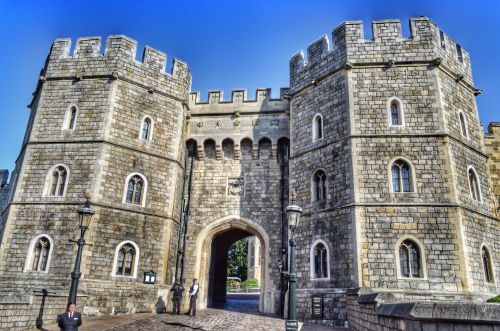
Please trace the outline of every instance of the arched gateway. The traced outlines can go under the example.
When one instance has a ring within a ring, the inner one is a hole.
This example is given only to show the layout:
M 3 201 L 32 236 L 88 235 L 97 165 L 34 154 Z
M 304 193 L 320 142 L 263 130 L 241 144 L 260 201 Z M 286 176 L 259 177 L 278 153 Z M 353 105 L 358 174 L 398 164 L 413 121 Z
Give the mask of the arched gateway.
M 264 228 L 252 220 L 236 215 L 230 215 L 210 223 L 199 234 L 196 243 L 196 254 L 195 275 L 198 279 L 201 287 L 199 298 L 199 306 L 204 308 L 214 305 L 219 301 L 225 299 L 225 288 L 227 260 L 227 252 L 230 246 L 238 240 L 253 235 L 259 239 L 262 247 L 261 251 L 262 269 L 260 281 L 260 290 L 259 311 L 266 313 L 273 313 L 273 284 L 269 276 L 268 267 L 269 255 L 268 251 L 269 245 L 269 237 Z

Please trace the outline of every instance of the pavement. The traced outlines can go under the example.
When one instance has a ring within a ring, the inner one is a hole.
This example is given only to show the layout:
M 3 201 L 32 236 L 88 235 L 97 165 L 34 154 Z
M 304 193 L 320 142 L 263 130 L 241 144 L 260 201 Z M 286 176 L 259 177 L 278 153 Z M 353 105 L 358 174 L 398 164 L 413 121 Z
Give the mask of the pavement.
M 205 331 L 272 331 L 284 330 L 284 320 L 276 316 L 258 313 L 258 295 L 230 295 L 225 304 L 216 308 L 199 309 L 196 317 L 191 317 L 186 315 L 158 314 L 149 313 L 94 317 L 85 317 L 79 331 L 162 331 L 190 331 L 194 330 Z M 314 325 L 299 325 L 299 331 L 332 331 L 347 330 Z M 51 324 L 37 330 L 54 331 L 60 331 L 56 324 Z

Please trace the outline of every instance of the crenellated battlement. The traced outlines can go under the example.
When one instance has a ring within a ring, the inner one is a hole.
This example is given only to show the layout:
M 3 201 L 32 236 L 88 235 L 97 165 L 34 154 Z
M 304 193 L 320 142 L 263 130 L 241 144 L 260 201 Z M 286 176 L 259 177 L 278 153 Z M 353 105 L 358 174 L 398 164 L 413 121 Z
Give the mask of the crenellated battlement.
M 250 104 L 253 108 L 255 104 L 268 104 L 271 109 L 273 106 L 282 107 L 282 109 L 285 104 L 287 109 L 288 102 L 287 97 L 289 88 L 280 88 L 280 97 L 276 99 L 272 99 L 272 90 L 269 88 L 257 88 L 255 94 L 255 99 L 248 99 L 248 93 L 246 89 L 233 89 L 231 93 L 231 100 L 224 100 L 224 91 L 220 90 L 208 91 L 208 97 L 206 101 L 201 101 L 200 94 L 198 91 L 190 93 L 189 102 L 190 107 L 199 108 L 207 108 L 207 106 L 212 107 L 216 105 L 225 105 L 231 107 L 244 104 Z M 264 107 L 265 110 L 268 107 Z
M 61 78 L 74 76 L 78 77 L 103 76 L 124 77 L 135 81 L 152 89 L 168 93 L 174 93 L 178 98 L 187 99 L 187 92 L 190 88 L 191 80 L 191 74 L 186 63 L 174 58 L 171 73 L 166 73 L 167 57 L 165 53 L 147 46 L 143 50 L 142 62 L 136 60 L 137 50 L 137 42 L 129 37 L 121 35 L 115 35 L 107 37 L 105 49 L 101 51 L 101 37 L 86 37 L 77 39 L 73 54 L 70 54 L 71 44 L 71 39 L 57 39 L 52 45 L 45 74 L 47 79 L 54 77 Z
M 373 39 L 365 39 L 362 21 L 346 21 L 332 30 L 332 48 L 327 35 L 324 35 L 310 44 L 307 48 L 307 59 L 303 51 L 298 52 L 290 59 L 290 73 L 292 94 L 299 89 L 323 76 L 340 69 L 345 68 L 349 69 L 354 65 L 385 65 L 392 66 L 398 63 L 429 62 L 436 61 L 443 64 L 458 77 L 463 76 L 466 81 L 472 85 L 472 79 L 469 55 L 463 48 L 442 32 L 436 24 L 426 17 L 410 18 L 410 38 L 403 37 L 400 19 L 377 20 L 371 22 Z

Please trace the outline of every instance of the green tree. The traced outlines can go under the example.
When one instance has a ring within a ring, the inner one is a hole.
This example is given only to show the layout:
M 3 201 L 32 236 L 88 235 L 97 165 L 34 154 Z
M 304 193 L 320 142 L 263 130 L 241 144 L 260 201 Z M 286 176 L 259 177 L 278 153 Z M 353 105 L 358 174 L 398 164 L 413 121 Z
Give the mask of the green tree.
M 248 242 L 246 238 L 236 241 L 229 249 L 228 254 L 228 259 L 227 276 L 234 277 L 239 277 L 243 281 L 247 279 L 247 262 Z

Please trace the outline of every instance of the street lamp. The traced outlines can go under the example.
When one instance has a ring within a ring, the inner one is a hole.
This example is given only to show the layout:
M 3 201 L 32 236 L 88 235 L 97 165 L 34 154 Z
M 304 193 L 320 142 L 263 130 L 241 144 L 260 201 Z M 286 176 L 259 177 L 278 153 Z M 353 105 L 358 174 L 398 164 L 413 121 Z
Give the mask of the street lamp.
M 291 204 L 286 208 L 288 220 L 288 225 L 291 232 L 291 235 L 289 243 L 290 247 L 289 290 L 289 306 L 288 310 L 289 314 L 288 318 L 285 322 L 285 327 L 286 331 L 298 331 L 298 323 L 296 319 L 296 289 L 297 285 L 296 264 L 296 248 L 295 231 L 298 227 L 302 210 L 296 203 L 296 192 L 292 192 L 292 197 Z
M 71 273 L 71 279 L 72 277 L 68 301 L 68 303 L 72 303 L 76 304 L 76 299 L 77 295 L 79 278 L 81 277 L 80 267 L 83 248 L 85 244 L 84 236 L 89 227 L 90 223 L 95 212 L 91 207 L 90 202 L 90 196 L 87 192 L 85 195 L 86 201 L 83 208 L 78 210 L 79 220 L 80 238 L 76 241 L 71 239 L 68 241 L 76 243 L 78 247 L 76 259 L 74 269 Z

